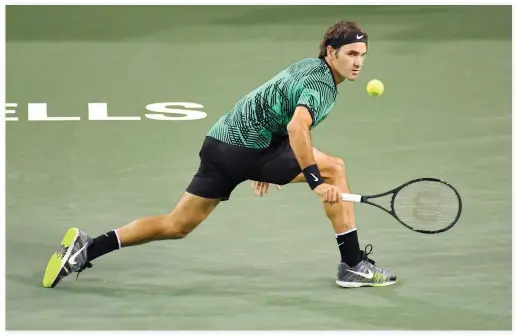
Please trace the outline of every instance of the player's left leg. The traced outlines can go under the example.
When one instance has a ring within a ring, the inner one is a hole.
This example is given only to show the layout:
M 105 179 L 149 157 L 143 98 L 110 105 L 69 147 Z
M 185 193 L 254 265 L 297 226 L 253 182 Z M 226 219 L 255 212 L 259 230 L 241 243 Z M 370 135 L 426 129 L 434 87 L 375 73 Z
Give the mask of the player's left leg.
M 326 183 L 338 186 L 341 192 L 346 193 L 350 193 L 350 190 L 347 178 L 345 162 L 342 159 L 328 155 L 314 148 L 313 149 L 313 154 L 322 176 Z M 344 233 L 356 229 L 354 205 L 352 202 L 340 202 L 334 204 L 324 203 L 325 212 L 332 223 L 336 234 Z M 289 183 L 302 183 L 306 182 L 304 174 L 300 173 Z
M 324 203 L 325 211 L 333 226 L 341 256 L 341 263 L 339 263 L 337 285 L 344 287 L 383 286 L 396 283 L 396 275 L 388 271 L 381 269 L 375 265 L 374 261 L 368 258 L 366 253 L 360 249 L 355 221 L 354 204 L 350 202 L 340 202 L 335 204 Z M 262 167 L 260 181 L 282 185 L 290 183 L 297 183 L 306 182 L 287 139 L 284 144 L 273 149 L 265 157 L 271 157 Z M 350 193 L 344 160 L 326 154 L 314 148 L 314 157 L 323 178 L 328 183 L 338 186 L 342 192 Z M 260 189 L 260 183 L 255 186 Z
M 325 203 L 324 206 L 327 217 L 332 222 L 341 256 L 341 262 L 339 263 L 336 283 L 342 287 L 385 286 L 395 284 L 397 280 L 396 274 L 376 266 L 374 261 L 366 256 L 372 251 L 372 246 L 367 244 L 365 252 L 360 249 L 355 219 L 354 202 L 341 202 L 333 204 Z M 334 157 L 313 148 L 314 157 L 323 177 L 327 183 L 338 186 L 342 193 L 351 193 L 348 182 L 345 163 L 341 158 Z M 305 175 L 301 173 L 293 179 L 291 183 L 299 183 L 306 182 Z

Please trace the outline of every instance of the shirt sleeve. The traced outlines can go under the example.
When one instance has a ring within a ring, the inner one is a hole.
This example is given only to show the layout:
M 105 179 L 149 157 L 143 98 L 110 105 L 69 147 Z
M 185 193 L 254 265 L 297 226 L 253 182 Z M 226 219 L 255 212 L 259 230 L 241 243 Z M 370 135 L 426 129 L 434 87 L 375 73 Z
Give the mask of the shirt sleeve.
M 303 106 L 307 108 L 312 117 L 312 126 L 316 125 L 326 117 L 333 106 L 334 102 L 334 97 L 330 89 L 326 83 L 319 81 L 312 81 L 305 83 L 297 103 L 297 106 Z

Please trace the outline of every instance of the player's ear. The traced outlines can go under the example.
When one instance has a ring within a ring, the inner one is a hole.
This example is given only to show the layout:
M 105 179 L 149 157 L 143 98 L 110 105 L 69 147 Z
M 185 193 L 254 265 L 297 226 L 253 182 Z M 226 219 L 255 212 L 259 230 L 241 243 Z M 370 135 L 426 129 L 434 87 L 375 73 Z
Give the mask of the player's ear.
M 329 57 L 332 59 L 338 59 L 338 54 L 340 50 L 340 48 L 333 48 L 332 46 L 328 46 L 327 53 L 328 55 L 332 55 Z
M 331 46 L 327 46 L 326 54 L 331 58 L 333 58 L 334 54 L 333 53 L 335 49 Z

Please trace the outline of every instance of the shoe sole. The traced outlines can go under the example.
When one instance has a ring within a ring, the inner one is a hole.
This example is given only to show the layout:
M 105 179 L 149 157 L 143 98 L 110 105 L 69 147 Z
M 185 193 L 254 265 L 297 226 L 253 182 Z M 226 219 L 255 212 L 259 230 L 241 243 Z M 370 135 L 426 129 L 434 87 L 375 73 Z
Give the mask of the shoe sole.
M 370 287 L 383 287 L 396 284 L 397 280 L 383 282 L 381 283 L 369 283 L 349 282 L 344 282 L 337 280 L 336 283 L 339 286 L 345 288 L 349 288 Z
M 59 255 L 57 250 L 51 257 L 47 265 L 43 280 L 43 286 L 47 288 L 52 288 L 56 286 L 58 282 L 62 279 L 64 275 L 69 274 L 62 268 L 66 263 L 70 257 L 72 250 L 70 247 L 76 242 L 79 235 L 79 228 L 70 228 L 67 232 L 63 238 L 61 242 L 61 246 L 68 249 L 64 256 Z M 65 271 L 65 274 L 61 274 Z

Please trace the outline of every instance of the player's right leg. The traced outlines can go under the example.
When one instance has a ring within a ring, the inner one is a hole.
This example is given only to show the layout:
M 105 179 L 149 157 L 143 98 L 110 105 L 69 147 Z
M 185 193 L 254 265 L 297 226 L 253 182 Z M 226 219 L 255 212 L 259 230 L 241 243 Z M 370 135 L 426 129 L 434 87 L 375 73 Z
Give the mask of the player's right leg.
M 152 241 L 182 239 L 195 229 L 200 223 L 204 221 L 220 202 L 229 199 L 232 190 L 245 179 L 228 170 L 229 167 L 237 167 L 234 160 L 240 160 L 242 156 L 234 148 L 207 138 L 200 152 L 201 162 L 199 169 L 183 196 L 170 213 L 166 214 L 139 218 L 117 229 L 105 233 L 93 239 L 77 228 L 70 228 L 62 240 L 59 250 L 53 254 L 47 266 L 43 281 L 44 287 L 53 287 L 64 277 L 75 272 L 79 273 L 92 266 L 91 261 L 99 257 L 121 248 L 147 243 Z
M 43 281 L 44 287 L 55 287 L 62 278 L 75 272 L 79 273 L 92 266 L 91 261 L 103 255 L 125 247 L 139 245 L 153 241 L 181 239 L 186 237 L 191 232 L 212 212 L 220 201 L 220 199 L 206 199 L 186 192 L 172 211 L 168 214 L 144 217 L 135 220 L 115 230 L 110 231 L 93 239 L 77 228 L 70 228 L 62 239 L 60 249 L 51 256 L 46 269 Z

